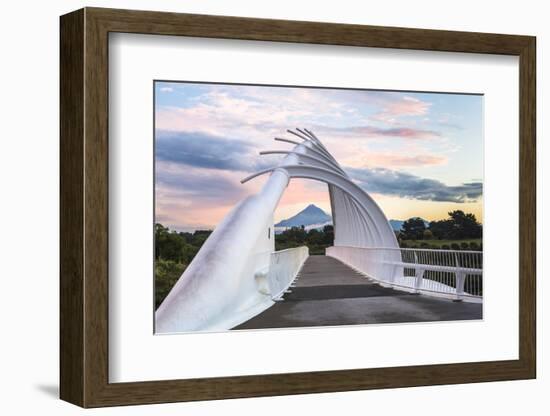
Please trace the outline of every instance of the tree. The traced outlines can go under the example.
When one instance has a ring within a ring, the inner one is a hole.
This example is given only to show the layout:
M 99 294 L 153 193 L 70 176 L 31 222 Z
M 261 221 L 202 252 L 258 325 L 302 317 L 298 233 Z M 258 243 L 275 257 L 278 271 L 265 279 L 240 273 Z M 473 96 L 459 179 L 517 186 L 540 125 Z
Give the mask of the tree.
M 187 266 L 194 258 L 212 231 L 210 230 L 197 230 L 192 233 L 172 231 L 158 222 L 155 226 L 155 303 L 157 308 L 179 278 Z
M 317 230 L 318 229 L 312 229 L 308 231 L 307 236 L 307 243 L 310 244 L 314 245 L 318 245 L 322 244 L 323 240 L 323 234 L 322 232 Z
M 481 238 L 482 234 L 482 228 L 481 224 L 477 222 L 475 215 L 470 213 L 466 214 L 460 210 L 456 210 L 448 213 L 451 218 L 453 222 L 453 227 L 455 235 L 455 238 Z
M 155 261 L 155 308 L 158 308 L 182 274 L 185 269 L 185 266 L 170 260 L 162 260 L 160 259 Z
M 202 245 L 210 235 L 213 232 L 210 230 L 196 230 L 193 234 L 190 243 L 195 246 L 201 247 Z
M 323 228 L 323 243 L 327 246 L 329 246 L 333 245 L 334 241 L 334 229 L 333 225 L 325 225 Z
M 176 232 L 172 231 L 160 224 L 155 224 L 155 259 L 169 259 L 180 263 L 182 259 L 182 250 L 185 243 L 184 239 Z
M 161 224 L 155 224 L 155 259 L 171 260 L 177 263 L 189 264 L 207 239 L 212 231 L 208 230 L 197 230 L 193 233 L 172 231 Z
M 426 228 L 424 220 L 418 217 L 414 217 L 407 220 L 402 224 L 401 231 L 402 239 L 413 240 L 421 240 L 424 236 L 424 232 Z
M 306 232 L 305 227 L 292 227 L 279 233 L 275 234 L 275 247 L 276 251 L 303 246 L 307 246 L 310 250 L 310 254 L 325 254 L 325 248 L 333 245 L 334 239 L 334 228 L 330 224 L 320 229 L 312 229 Z
M 436 238 L 441 239 L 456 239 L 477 238 L 481 238 L 482 234 L 482 226 L 477 220 L 474 214 L 469 213 L 467 214 L 460 210 L 448 212 L 449 218 L 444 220 L 430 222 L 429 229 Z
M 431 221 L 429 224 L 429 229 L 436 238 L 440 240 L 445 239 L 449 239 L 453 237 L 450 237 L 453 228 L 453 224 L 451 220 L 440 220 L 438 221 Z

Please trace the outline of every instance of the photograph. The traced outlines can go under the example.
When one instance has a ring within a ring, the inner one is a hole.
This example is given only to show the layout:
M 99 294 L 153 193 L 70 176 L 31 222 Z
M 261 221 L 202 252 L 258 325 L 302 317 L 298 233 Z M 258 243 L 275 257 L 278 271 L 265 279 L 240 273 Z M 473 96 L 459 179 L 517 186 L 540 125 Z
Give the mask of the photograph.
M 154 85 L 154 262 L 155 334 L 168 334 L 351 325 L 393 324 L 483 319 L 483 94 L 358 89 L 311 86 L 254 85 L 166 80 L 155 80 Z

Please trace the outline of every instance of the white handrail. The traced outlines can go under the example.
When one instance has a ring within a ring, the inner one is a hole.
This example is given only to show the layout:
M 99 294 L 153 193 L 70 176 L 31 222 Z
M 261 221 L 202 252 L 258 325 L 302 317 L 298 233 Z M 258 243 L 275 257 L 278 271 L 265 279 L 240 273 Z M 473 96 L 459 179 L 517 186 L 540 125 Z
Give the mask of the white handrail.
M 481 299 L 483 295 L 482 277 L 483 271 L 483 257 L 481 251 L 461 250 L 446 250 L 376 247 L 333 246 L 326 249 L 326 254 L 341 261 L 365 275 L 384 284 L 401 288 L 409 289 L 417 293 L 433 293 L 451 296 L 457 300 L 468 299 Z
M 267 279 L 270 295 L 273 300 L 279 300 L 295 279 L 309 255 L 309 249 L 305 246 L 288 249 L 271 253 L 270 266 L 267 275 Z

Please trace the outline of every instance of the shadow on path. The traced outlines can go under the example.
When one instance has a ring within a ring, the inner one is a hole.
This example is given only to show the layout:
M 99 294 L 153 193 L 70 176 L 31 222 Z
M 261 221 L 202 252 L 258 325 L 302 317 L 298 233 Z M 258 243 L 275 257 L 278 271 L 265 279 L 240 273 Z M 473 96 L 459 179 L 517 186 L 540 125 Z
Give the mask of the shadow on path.
M 468 320 L 482 320 L 482 304 L 463 302 L 453 302 L 448 299 L 438 298 L 425 295 L 412 295 L 406 292 L 384 287 L 365 277 L 338 260 L 325 256 L 310 256 L 299 273 L 290 293 L 286 294 L 283 302 L 278 302 L 270 308 L 234 329 L 254 329 L 368 324 Z

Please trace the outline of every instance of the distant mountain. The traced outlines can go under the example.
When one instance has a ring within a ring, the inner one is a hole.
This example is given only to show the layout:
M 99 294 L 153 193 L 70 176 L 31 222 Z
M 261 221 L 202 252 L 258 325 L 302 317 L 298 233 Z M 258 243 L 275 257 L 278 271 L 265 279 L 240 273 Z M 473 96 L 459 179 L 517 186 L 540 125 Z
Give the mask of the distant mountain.
M 404 220 L 400 220 L 391 219 L 389 222 L 391 226 L 394 231 L 400 231 L 404 222 L 405 222 Z M 428 221 L 424 220 L 423 220 L 425 224 L 426 227 L 428 227 L 429 223 Z
M 310 204 L 306 208 L 295 215 L 287 219 L 285 219 L 276 224 L 275 227 L 283 228 L 294 227 L 301 227 L 302 225 L 308 230 L 314 228 L 321 228 L 325 225 L 332 224 L 332 217 L 314 204 Z M 400 231 L 402 226 L 405 221 L 401 220 L 392 219 L 388 221 L 394 231 Z M 426 227 L 428 227 L 429 223 L 428 221 L 424 220 Z
M 277 227 L 301 227 L 302 225 L 307 228 L 308 226 L 315 225 L 319 225 L 323 224 L 330 223 L 332 219 L 330 215 L 326 214 L 323 210 L 313 204 L 310 204 L 303 210 L 290 218 L 281 221 L 274 226 Z

